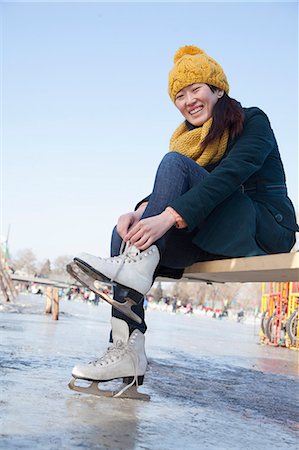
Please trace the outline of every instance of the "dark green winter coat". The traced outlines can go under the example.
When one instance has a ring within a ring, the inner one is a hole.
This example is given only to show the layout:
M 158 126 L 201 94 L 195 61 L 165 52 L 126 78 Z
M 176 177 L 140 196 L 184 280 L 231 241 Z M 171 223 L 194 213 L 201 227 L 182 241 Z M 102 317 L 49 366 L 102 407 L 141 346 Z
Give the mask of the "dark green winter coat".
M 169 204 L 186 220 L 189 230 L 198 230 L 193 242 L 202 249 L 209 253 L 231 257 L 251 256 L 264 254 L 289 252 L 295 243 L 295 232 L 299 230 L 296 220 L 294 208 L 287 194 L 285 175 L 276 140 L 268 119 L 264 112 L 257 108 L 244 108 L 245 118 L 244 127 L 241 135 L 229 143 L 226 154 L 216 166 L 206 168 L 211 173 L 201 183 L 195 186 L 175 200 Z

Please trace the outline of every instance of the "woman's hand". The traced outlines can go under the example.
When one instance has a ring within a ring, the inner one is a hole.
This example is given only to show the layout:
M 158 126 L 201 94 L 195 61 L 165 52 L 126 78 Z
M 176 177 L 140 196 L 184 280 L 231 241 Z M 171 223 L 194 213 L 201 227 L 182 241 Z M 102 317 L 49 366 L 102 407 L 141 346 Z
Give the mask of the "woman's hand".
M 136 211 L 132 212 L 130 212 L 122 215 L 118 218 L 117 227 L 117 231 L 123 240 L 131 227 L 138 223 L 142 214 Z
M 175 219 L 171 213 L 165 211 L 160 214 L 156 216 L 151 217 L 140 220 L 132 226 L 129 231 L 124 237 L 124 241 L 129 241 L 142 251 L 147 249 L 150 245 L 164 235 L 175 223 Z
M 123 240 L 125 236 L 128 232 L 130 228 L 131 227 L 135 225 L 140 219 L 148 203 L 149 202 L 143 202 L 136 211 L 131 212 L 121 215 L 118 220 L 117 225 L 117 231 Z

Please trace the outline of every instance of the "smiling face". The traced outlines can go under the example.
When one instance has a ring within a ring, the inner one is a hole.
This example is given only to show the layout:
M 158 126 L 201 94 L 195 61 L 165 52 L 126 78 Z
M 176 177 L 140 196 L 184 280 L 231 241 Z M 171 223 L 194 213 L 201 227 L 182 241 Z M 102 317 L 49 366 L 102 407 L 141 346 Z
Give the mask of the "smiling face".
M 201 83 L 194 83 L 184 88 L 176 94 L 175 101 L 176 106 L 188 122 L 195 126 L 201 126 L 212 117 L 213 109 L 219 98 L 223 97 L 224 91 L 217 88 L 214 93 L 207 84 Z

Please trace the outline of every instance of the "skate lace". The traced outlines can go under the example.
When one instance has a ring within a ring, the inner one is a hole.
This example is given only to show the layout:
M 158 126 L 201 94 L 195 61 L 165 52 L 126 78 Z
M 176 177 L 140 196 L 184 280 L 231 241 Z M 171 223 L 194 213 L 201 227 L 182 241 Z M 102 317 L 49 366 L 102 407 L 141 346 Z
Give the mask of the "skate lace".
M 113 280 L 116 279 L 124 264 L 127 263 L 137 262 L 138 260 L 142 260 L 142 258 L 141 251 L 135 247 L 133 251 L 132 250 L 133 245 L 128 241 L 129 242 L 122 241 L 122 242 L 120 250 L 120 255 L 111 258 L 111 262 L 114 263 L 119 264 L 119 266 L 116 271 L 114 275 L 111 279 L 111 281 L 115 281 Z
M 134 370 L 134 374 L 132 382 L 126 385 L 119 391 L 115 394 L 114 395 L 113 397 L 116 398 L 122 395 L 122 394 L 136 383 L 136 388 L 138 388 L 138 375 L 137 370 L 139 358 L 137 352 L 133 349 L 135 348 L 131 348 L 128 352 L 129 357 L 130 357 L 133 364 Z
M 122 268 L 125 263 L 130 263 L 140 261 L 145 257 L 151 254 L 155 251 L 152 247 L 150 247 L 144 251 L 140 250 L 128 241 L 129 242 L 122 241 L 120 249 L 120 255 L 109 258 L 111 263 L 120 264 L 116 271 L 114 275 L 110 280 L 112 282 L 116 279 Z
M 103 356 L 91 362 L 90 364 L 95 365 L 93 366 L 100 365 L 101 366 L 106 365 L 117 360 L 118 359 L 126 353 L 126 347 L 124 343 L 124 342 L 119 340 L 114 343 L 110 346 L 108 347 Z
M 90 363 L 95 366 L 96 365 L 106 365 L 110 362 L 114 362 L 118 359 L 125 354 L 128 354 L 132 361 L 134 370 L 134 374 L 132 382 L 125 386 L 113 396 L 118 397 L 122 395 L 126 390 L 133 386 L 136 381 L 136 386 L 138 389 L 138 375 L 137 370 L 139 358 L 137 353 L 133 347 L 128 348 L 127 344 L 120 340 L 119 340 L 109 346 L 103 356 Z

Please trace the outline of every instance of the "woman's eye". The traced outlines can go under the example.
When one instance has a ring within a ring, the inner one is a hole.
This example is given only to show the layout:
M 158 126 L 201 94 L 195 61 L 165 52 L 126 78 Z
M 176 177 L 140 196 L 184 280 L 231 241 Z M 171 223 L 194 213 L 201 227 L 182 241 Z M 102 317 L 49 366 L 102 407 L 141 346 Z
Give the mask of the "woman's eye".
M 196 86 L 193 90 L 193 92 L 195 92 L 199 90 L 200 89 L 199 85 L 197 88 Z
M 176 100 L 179 100 L 183 98 L 183 95 L 178 95 L 176 98 Z

